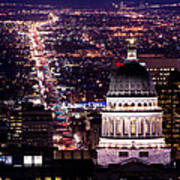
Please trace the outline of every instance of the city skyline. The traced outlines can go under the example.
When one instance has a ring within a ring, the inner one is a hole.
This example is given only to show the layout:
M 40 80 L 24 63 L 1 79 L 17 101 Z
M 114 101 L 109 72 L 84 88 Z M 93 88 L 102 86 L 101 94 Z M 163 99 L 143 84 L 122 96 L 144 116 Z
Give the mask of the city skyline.
M 121 1 L 111 2 L 103 1 L 61 1 L 63 5 L 56 0 L 51 4 L 46 1 L 37 1 L 17 3 L 0 2 L 0 129 L 0 180 L 102 180 L 136 179 L 173 180 L 180 178 L 180 50 L 180 3 L 154 4 L 142 3 L 138 4 Z
M 82 0 L 40 0 L 36 1 L 32 0 L 28 1 L 24 0 L 9 0 L 3 1 L 5 0 L 0 0 L 0 2 L 7 2 L 14 3 L 12 2 L 21 3 L 30 3 L 35 4 L 39 3 L 46 4 L 50 4 L 54 5 L 58 7 L 76 8 L 112 8 L 112 3 L 116 3 L 118 4 L 121 2 L 123 2 L 127 4 L 132 6 L 142 4 L 140 3 L 158 4 L 158 3 L 163 4 L 168 4 L 177 3 L 180 1 L 176 0 L 129 0 L 128 2 L 119 0 L 110 0 L 112 1 L 106 0 L 97 0 L 99 1 L 91 0 L 84 1 Z

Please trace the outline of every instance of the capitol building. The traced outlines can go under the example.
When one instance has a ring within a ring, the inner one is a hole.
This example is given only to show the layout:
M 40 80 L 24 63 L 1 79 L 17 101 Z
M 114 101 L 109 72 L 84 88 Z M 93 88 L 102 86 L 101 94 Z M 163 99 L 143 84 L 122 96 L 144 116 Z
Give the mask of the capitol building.
M 127 58 L 124 62 L 111 76 L 109 89 L 106 96 L 106 107 L 102 114 L 101 136 L 97 150 L 97 164 L 103 166 L 107 166 L 110 164 L 126 164 L 130 162 L 140 162 L 144 164 L 161 164 L 165 165 L 170 163 L 170 149 L 166 148 L 165 140 L 162 136 L 162 109 L 158 105 L 158 97 L 151 78 L 145 67 L 138 62 L 136 50 L 131 43 L 131 47 L 129 48 Z

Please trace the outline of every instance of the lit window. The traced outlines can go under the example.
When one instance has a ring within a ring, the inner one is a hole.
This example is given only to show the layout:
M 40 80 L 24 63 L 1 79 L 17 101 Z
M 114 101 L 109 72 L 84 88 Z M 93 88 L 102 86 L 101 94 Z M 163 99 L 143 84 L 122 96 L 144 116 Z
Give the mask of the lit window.
M 34 180 L 41 180 L 41 178 L 40 177 L 36 177 L 36 179 Z
M 37 165 L 42 165 L 43 161 L 42 160 L 42 156 L 34 156 L 34 164 Z
M 55 180 L 62 180 L 62 178 L 60 177 L 55 177 Z
M 131 122 L 131 134 L 135 134 L 135 122 Z
M 155 119 L 153 122 L 153 133 L 155 133 L 156 128 L 155 123 Z
M 12 156 L 5 156 L 5 164 L 9 165 L 12 164 Z
M 147 121 L 145 124 L 145 133 L 148 133 L 149 129 L 149 123 Z
M 118 121 L 117 124 L 117 134 L 120 134 L 121 132 L 121 128 L 120 121 Z
M 32 156 L 24 156 L 24 165 L 32 165 L 33 161 Z
M 45 180 L 52 180 L 52 178 L 50 177 L 45 177 Z

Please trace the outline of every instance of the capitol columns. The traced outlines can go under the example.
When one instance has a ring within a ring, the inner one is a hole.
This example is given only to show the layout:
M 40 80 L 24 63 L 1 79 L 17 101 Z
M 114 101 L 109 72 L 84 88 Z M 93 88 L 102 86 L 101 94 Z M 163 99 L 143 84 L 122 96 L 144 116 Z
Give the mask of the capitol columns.
M 144 117 L 143 119 L 143 135 L 145 138 L 146 134 L 146 121 Z
M 107 122 L 108 126 L 108 135 L 110 138 L 111 134 L 111 118 L 108 117 L 108 124 Z
M 139 132 L 138 134 L 139 130 L 139 121 L 138 123 L 139 119 L 138 117 L 136 120 L 136 126 L 135 124 L 136 130 L 135 129 L 136 133 L 136 137 L 138 137 Z
M 138 120 L 138 134 L 141 134 L 142 130 L 142 126 L 141 128 L 142 125 L 141 120 L 142 122 L 142 117 L 139 117 Z
M 152 136 L 152 118 L 150 116 L 150 136 Z
M 105 125 L 105 119 L 106 118 L 102 117 L 102 122 L 101 135 L 104 136 L 105 128 L 106 128 Z
M 120 118 L 120 127 L 121 131 L 120 131 L 122 138 L 124 134 L 123 132 L 124 128 L 124 126 L 123 128 L 124 124 L 123 121 L 125 120 L 122 118 Z
M 161 137 L 162 133 L 162 118 L 160 116 L 159 121 L 159 134 Z
M 116 128 L 117 123 L 116 125 L 117 117 L 114 117 L 113 120 L 114 125 L 113 129 L 114 133 L 113 131 L 114 135 L 115 138 L 116 136 L 117 132 L 116 134 L 117 126 Z
M 155 136 L 158 136 L 158 132 L 159 124 L 159 117 L 156 118 L 155 127 Z
M 128 137 L 131 137 L 131 120 L 130 122 L 131 118 L 128 118 L 128 122 L 127 120 L 125 124 L 127 124 L 128 128 Z

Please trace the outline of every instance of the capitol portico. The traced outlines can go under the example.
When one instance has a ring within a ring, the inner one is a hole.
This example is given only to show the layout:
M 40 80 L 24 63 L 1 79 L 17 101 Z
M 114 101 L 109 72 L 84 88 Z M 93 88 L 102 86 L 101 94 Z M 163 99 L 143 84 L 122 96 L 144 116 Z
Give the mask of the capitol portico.
M 162 122 L 162 118 L 160 114 L 158 113 L 149 114 L 145 113 L 140 113 L 142 114 L 136 113 L 121 113 L 121 116 L 117 113 L 110 113 L 105 115 L 107 116 L 102 118 L 102 136 L 105 137 L 129 138 L 133 138 L 146 137 L 161 137 L 162 133 L 162 129 L 161 126 Z

